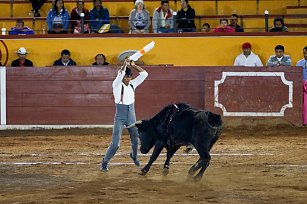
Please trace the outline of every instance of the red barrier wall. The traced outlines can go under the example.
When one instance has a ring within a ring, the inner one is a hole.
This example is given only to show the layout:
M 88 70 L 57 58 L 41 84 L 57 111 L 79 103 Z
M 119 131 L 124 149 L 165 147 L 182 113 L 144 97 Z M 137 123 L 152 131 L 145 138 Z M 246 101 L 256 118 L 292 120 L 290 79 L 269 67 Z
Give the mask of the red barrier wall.
M 138 119 L 151 117 L 167 104 L 178 102 L 186 102 L 195 107 L 208 110 L 222 114 L 226 120 L 234 118 L 254 118 L 259 119 L 282 118 L 298 125 L 302 125 L 302 82 L 301 69 L 297 67 L 267 68 L 229 67 L 190 67 L 153 66 L 144 68 L 149 72 L 149 77 L 136 91 L 136 113 Z M 46 68 L 7 68 L 7 125 L 66 124 L 70 125 L 79 124 L 88 124 L 109 125 L 113 123 L 114 105 L 111 84 L 116 75 L 117 67 L 98 68 L 94 67 L 50 67 Z

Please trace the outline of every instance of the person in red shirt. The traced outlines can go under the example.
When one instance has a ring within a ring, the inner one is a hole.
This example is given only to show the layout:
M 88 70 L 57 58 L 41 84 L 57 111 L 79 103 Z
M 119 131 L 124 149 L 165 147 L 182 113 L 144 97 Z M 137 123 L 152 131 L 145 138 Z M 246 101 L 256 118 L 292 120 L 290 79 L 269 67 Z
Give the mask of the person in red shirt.
M 19 58 L 13 61 L 12 60 L 11 66 L 14 67 L 33 67 L 33 65 L 32 61 L 27 59 L 26 57 L 28 53 L 26 49 L 23 47 L 22 47 L 18 49 L 17 53 L 19 57 Z
M 228 19 L 220 19 L 220 25 L 212 31 L 215 32 L 235 32 L 235 29 L 229 26 L 228 25 Z

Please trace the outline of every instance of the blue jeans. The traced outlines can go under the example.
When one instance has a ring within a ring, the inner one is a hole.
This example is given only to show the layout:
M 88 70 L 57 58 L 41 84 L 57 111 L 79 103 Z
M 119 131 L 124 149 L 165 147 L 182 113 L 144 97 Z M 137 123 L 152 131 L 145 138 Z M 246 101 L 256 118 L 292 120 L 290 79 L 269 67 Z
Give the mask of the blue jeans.
M 174 32 L 174 29 L 161 27 L 159 28 L 158 29 L 158 33 L 170 33 Z
M 105 165 L 111 160 L 120 146 L 120 140 L 124 126 L 125 125 L 127 126 L 132 124 L 136 122 L 134 103 L 133 104 L 127 105 L 120 104 L 116 104 L 116 111 L 114 120 L 114 124 L 112 137 L 112 141 L 108 148 L 104 157 L 102 161 Z M 130 133 L 130 137 L 132 152 L 132 157 L 136 159 L 137 159 L 138 143 L 138 132 L 136 127 L 133 127 L 128 129 L 129 135 Z

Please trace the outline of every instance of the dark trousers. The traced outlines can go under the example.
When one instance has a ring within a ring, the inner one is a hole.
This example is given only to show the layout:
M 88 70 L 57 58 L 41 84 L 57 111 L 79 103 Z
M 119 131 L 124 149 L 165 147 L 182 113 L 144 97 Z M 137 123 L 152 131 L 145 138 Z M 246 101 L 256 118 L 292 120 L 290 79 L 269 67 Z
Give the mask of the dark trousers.
M 47 0 L 30 0 L 32 4 L 32 9 L 33 9 L 35 13 L 39 13 L 38 12 L 43 5 Z

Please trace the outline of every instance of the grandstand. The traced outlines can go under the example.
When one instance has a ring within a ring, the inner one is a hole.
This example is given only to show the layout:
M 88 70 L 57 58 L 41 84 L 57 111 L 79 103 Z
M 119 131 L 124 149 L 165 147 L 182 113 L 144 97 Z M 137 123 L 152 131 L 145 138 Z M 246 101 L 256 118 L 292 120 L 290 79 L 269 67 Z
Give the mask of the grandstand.
M 307 1 L 297 0 L 228 0 L 192 0 L 188 3 L 196 10 L 196 24 L 198 32 L 204 22 L 208 22 L 211 26 L 213 28 L 217 26 L 220 18 L 228 18 L 233 12 L 239 15 L 240 19 L 239 23 L 243 26 L 246 32 L 264 32 L 264 11 L 268 10 L 270 14 L 269 17 L 269 26 L 272 26 L 274 17 L 282 16 L 285 20 L 287 26 L 291 32 L 307 31 Z M 33 14 L 31 11 L 31 3 L 26 0 L 0 0 L 0 7 L 1 11 L 0 16 L 0 26 L 3 27 L 9 28 L 15 25 L 16 18 L 23 18 L 28 26 L 34 29 L 39 34 L 43 33 L 43 28 L 46 27 L 45 23 L 47 14 L 52 6 L 52 1 L 48 1 L 41 9 L 41 17 L 37 18 L 33 18 Z M 130 11 L 134 6 L 133 1 L 131 0 L 107 0 L 103 2 L 103 6 L 109 9 L 111 21 L 112 23 L 117 24 L 126 32 L 128 32 L 128 18 Z M 159 6 L 160 1 L 154 0 L 145 1 L 146 9 L 152 14 L 155 8 Z M 72 0 L 65 0 L 65 7 L 69 12 L 76 6 L 76 2 Z M 180 9 L 180 1 L 173 0 L 175 1 L 170 1 L 170 8 L 176 11 Z M 90 10 L 93 6 L 92 1 L 88 0 L 85 0 L 85 8 Z

